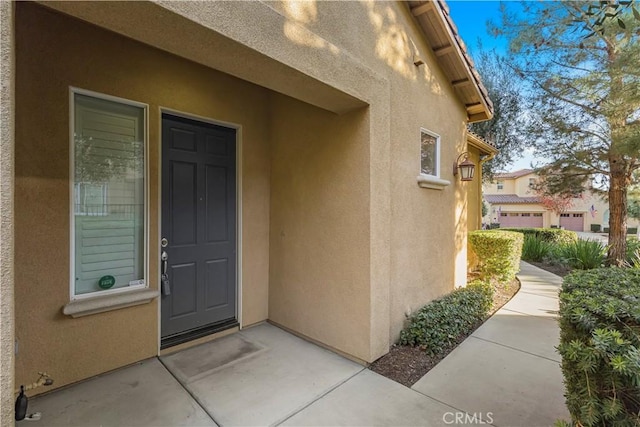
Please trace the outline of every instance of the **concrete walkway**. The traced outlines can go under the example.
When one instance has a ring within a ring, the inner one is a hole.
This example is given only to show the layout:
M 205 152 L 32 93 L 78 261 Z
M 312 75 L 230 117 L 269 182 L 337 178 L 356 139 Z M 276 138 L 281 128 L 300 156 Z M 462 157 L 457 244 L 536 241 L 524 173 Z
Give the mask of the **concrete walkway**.
M 557 324 L 558 294 L 561 278 L 524 262 L 518 275 L 522 284 L 520 291 L 501 309 L 440 363 L 413 386 L 415 390 L 470 414 L 483 415 L 485 419 L 491 418 L 491 424 L 498 426 L 551 426 L 559 418 L 569 419 L 569 414 L 565 406 L 563 379 L 560 367 L 561 358 L 555 349 L 559 342 L 559 329 Z
M 558 341 L 558 330 L 556 324 L 558 277 L 523 262 L 521 274 L 522 289 L 511 301 L 438 365 L 410 389 L 370 371 L 355 363 L 267 324 L 249 328 L 230 336 L 158 359 L 152 359 L 31 400 L 28 413 L 42 412 L 41 421 L 22 421 L 20 425 L 61 426 L 164 426 L 267 425 L 306 426 L 325 425 L 366 426 L 488 424 L 499 426 L 549 426 L 558 418 L 568 418 L 564 403 L 560 360 L 554 349 Z

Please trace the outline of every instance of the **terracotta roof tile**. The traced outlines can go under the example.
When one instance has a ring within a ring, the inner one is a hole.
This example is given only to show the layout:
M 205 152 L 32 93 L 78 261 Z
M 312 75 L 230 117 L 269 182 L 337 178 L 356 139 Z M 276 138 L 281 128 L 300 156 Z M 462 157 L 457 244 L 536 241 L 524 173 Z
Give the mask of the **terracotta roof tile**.
M 521 197 L 514 194 L 502 194 L 500 195 L 484 195 L 484 199 L 489 203 L 494 204 L 531 204 L 540 203 L 540 197 Z
M 534 170 L 532 169 L 523 169 L 512 172 L 510 172 L 495 174 L 495 178 L 500 178 L 511 179 L 520 177 L 534 172 Z

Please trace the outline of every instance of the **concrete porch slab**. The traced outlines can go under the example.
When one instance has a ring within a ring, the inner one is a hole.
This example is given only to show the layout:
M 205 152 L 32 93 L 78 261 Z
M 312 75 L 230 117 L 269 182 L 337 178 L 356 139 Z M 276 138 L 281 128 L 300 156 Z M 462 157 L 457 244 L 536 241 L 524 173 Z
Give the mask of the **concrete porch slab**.
M 312 404 L 284 422 L 284 426 L 439 426 L 448 425 L 447 421 L 454 420 L 458 410 L 443 404 L 371 371 L 365 370 L 338 387 L 333 391 Z
M 547 358 L 561 363 L 561 358 L 555 348 L 559 343 L 559 329 L 555 318 L 530 316 L 513 311 L 499 310 L 479 328 L 471 336 Z
M 162 365 L 157 359 L 151 359 L 132 366 L 99 376 L 43 396 L 30 399 L 27 413 L 41 412 L 42 418 L 38 421 L 22 421 L 21 426 L 84 426 L 212 426 L 216 425 L 205 412 Z
M 569 419 L 569 415 L 565 405 L 563 381 L 559 363 L 473 337 L 470 337 L 414 385 L 413 389 L 446 404 L 456 407 L 470 414 L 482 414 L 486 416 L 490 413 L 494 426 L 551 426 L 559 418 Z
M 176 372 L 176 376 L 184 380 L 183 384 L 214 419 L 220 425 L 274 425 L 283 421 L 364 369 L 363 367 L 338 355 L 292 335 L 270 324 L 262 324 L 242 331 L 238 334 L 245 344 L 261 349 L 245 357 L 196 374 L 192 378 Z M 219 360 L 232 360 L 223 352 L 238 352 L 238 345 L 231 345 L 223 339 L 160 358 L 172 372 L 177 365 L 188 366 L 191 360 L 209 357 Z

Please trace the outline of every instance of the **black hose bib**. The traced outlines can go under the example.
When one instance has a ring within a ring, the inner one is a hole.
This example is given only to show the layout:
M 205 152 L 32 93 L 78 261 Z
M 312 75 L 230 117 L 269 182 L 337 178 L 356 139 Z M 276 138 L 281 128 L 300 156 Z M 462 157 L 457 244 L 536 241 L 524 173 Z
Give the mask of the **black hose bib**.
M 24 392 L 24 387 L 22 384 L 20 387 L 20 393 L 16 399 L 15 408 L 15 421 L 19 421 L 24 419 L 26 415 L 28 403 L 28 399 Z

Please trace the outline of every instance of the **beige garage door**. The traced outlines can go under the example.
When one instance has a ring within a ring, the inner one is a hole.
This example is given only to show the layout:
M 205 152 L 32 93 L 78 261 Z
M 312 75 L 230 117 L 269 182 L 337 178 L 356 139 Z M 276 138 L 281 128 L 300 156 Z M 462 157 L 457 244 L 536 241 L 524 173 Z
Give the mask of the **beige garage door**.
M 499 218 L 501 228 L 510 227 L 526 228 L 531 227 L 538 228 L 543 226 L 543 220 L 542 213 L 524 212 L 507 212 L 509 213 L 502 212 Z
M 561 214 L 560 221 L 560 226 L 566 230 L 579 231 L 584 231 L 584 213 L 565 213 Z

